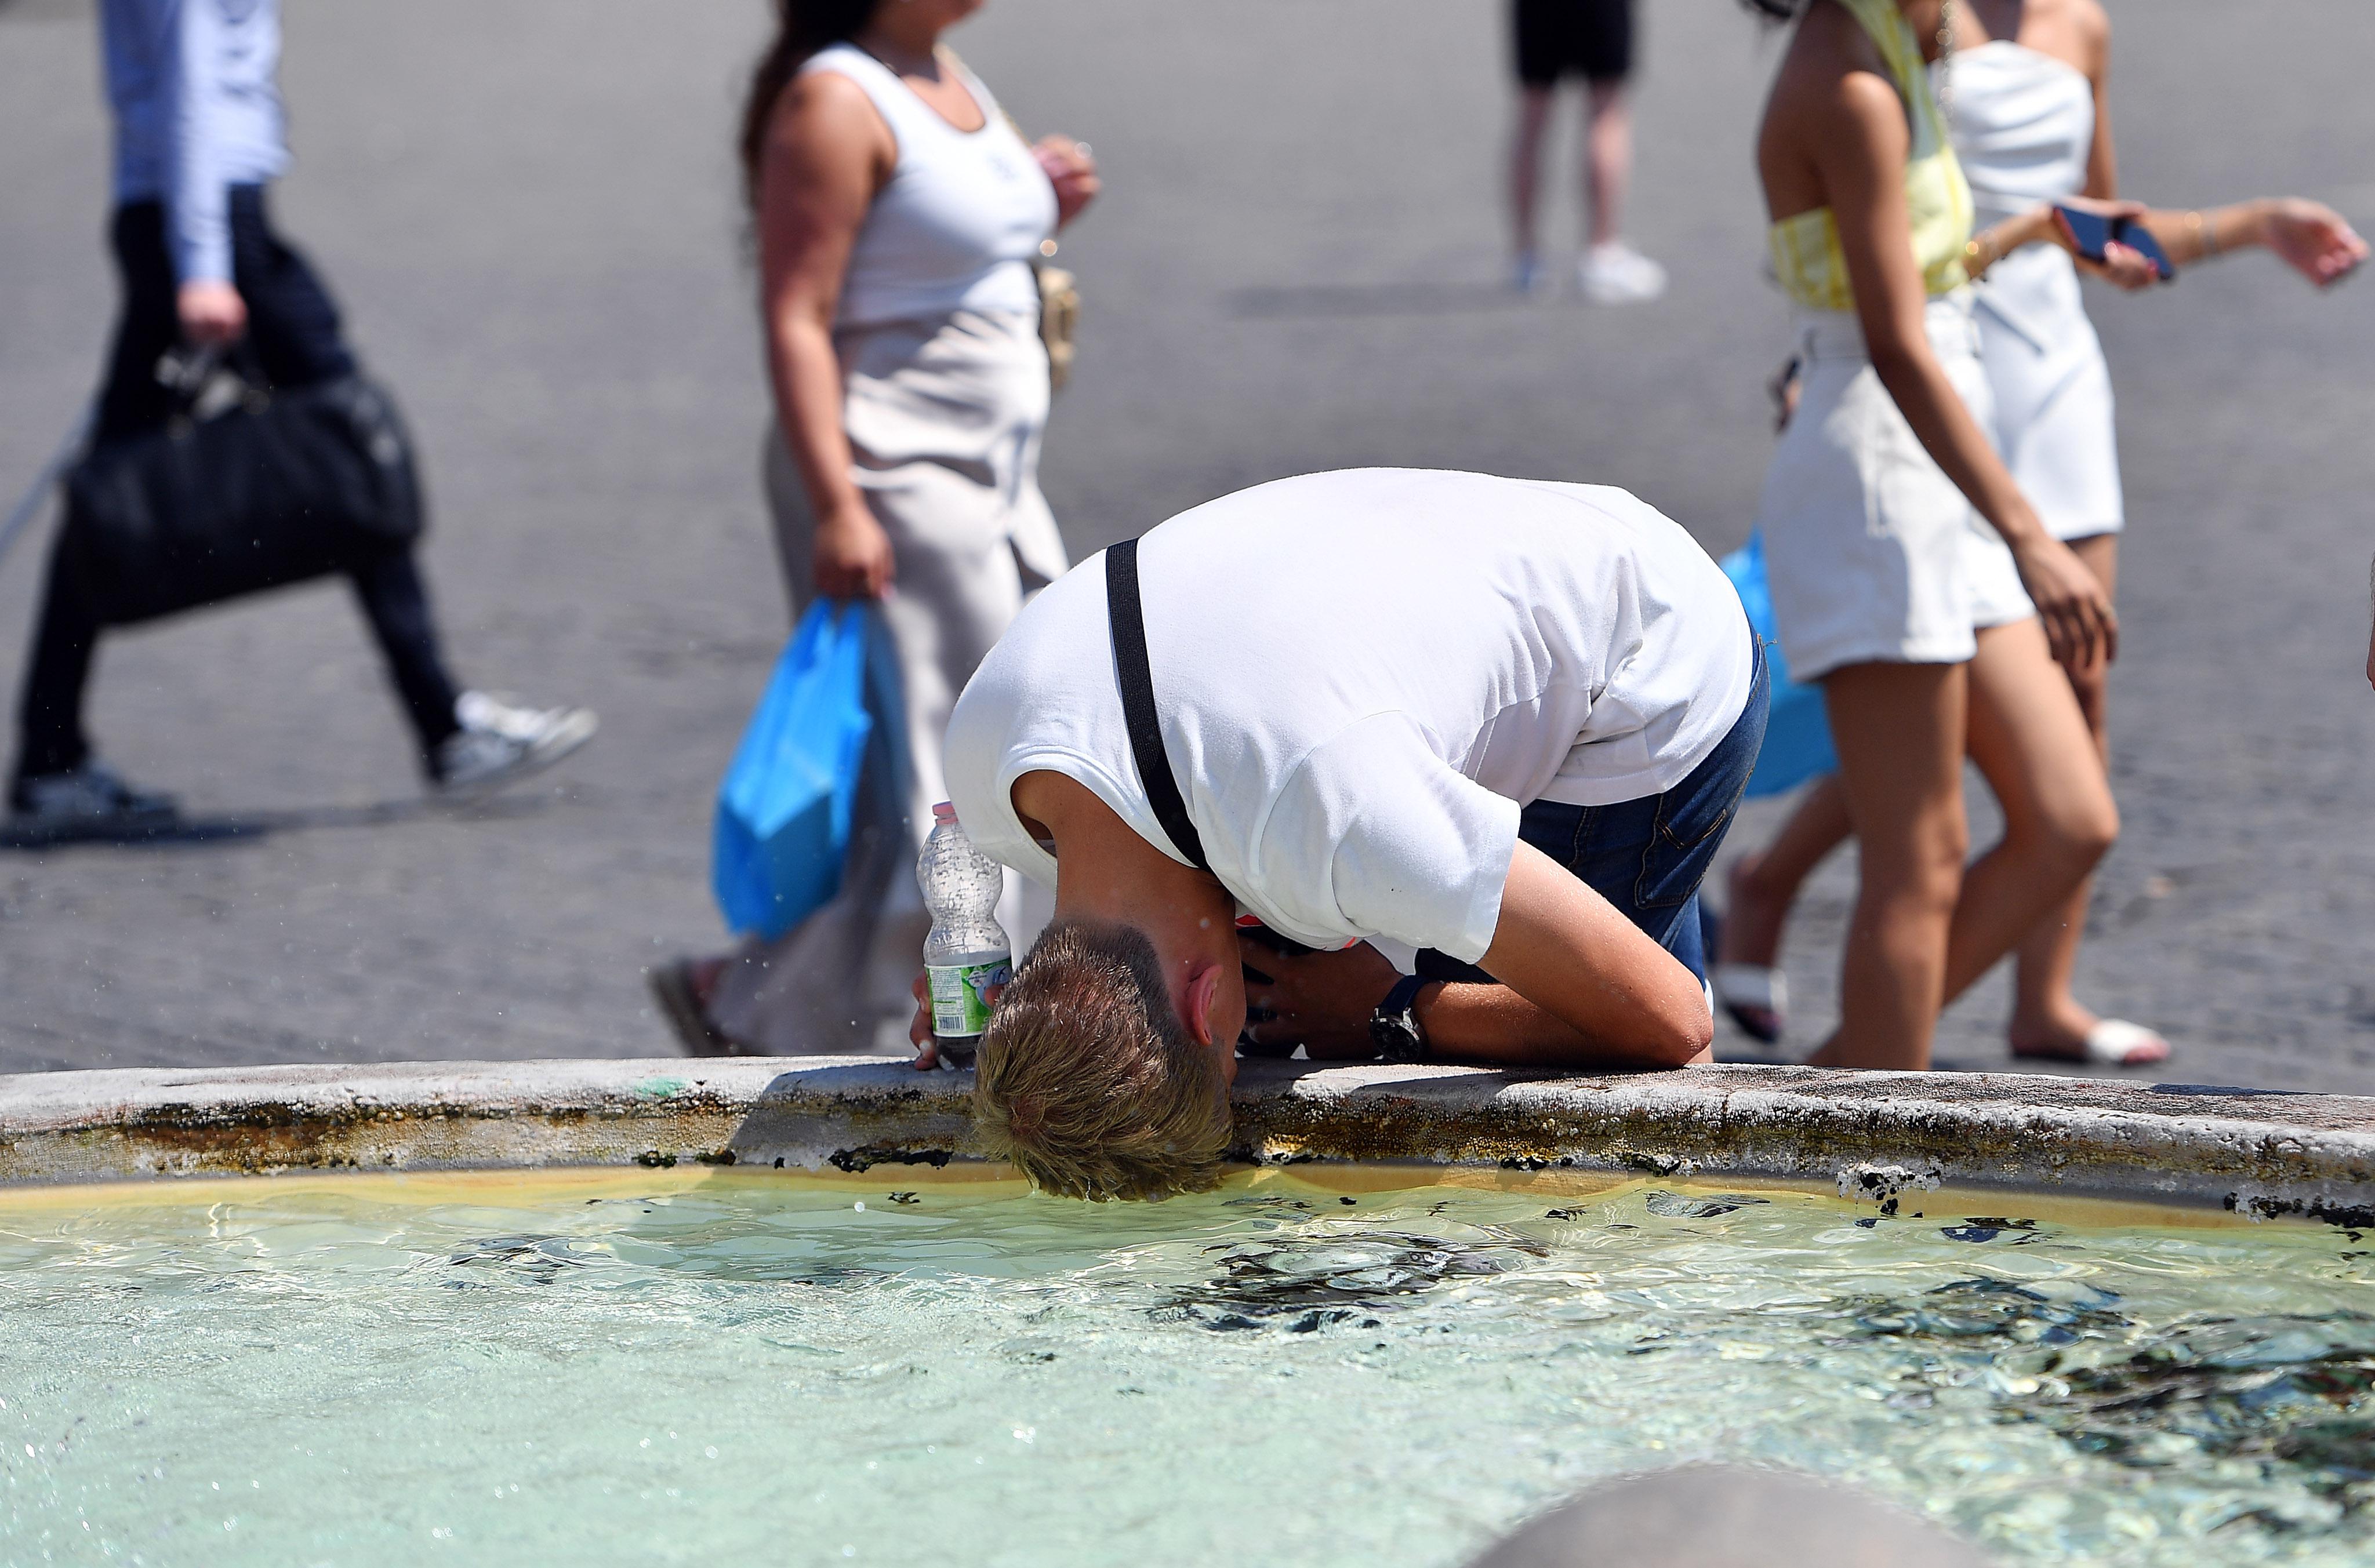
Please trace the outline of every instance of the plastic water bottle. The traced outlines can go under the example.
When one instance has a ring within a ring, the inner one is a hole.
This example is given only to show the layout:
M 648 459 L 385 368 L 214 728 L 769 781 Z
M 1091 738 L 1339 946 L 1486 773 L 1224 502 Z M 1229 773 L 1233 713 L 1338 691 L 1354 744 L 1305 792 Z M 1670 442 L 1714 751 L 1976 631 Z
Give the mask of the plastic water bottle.
M 1006 984 L 1011 976 L 1010 939 L 996 919 L 996 906 L 1003 888 L 1003 868 L 972 843 L 958 822 L 951 804 L 942 803 L 934 808 L 935 824 L 919 857 L 917 878 L 923 900 L 934 919 L 923 952 L 932 1006 L 934 1032 L 943 1060 L 968 1063 L 990 1016 L 985 993 Z

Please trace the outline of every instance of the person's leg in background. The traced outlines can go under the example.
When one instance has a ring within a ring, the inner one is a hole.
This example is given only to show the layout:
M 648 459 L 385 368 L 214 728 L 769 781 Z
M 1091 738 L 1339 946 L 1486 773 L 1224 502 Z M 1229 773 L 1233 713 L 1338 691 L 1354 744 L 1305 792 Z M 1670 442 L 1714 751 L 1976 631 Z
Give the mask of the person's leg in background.
M 1852 834 L 1847 795 L 1837 773 L 1825 774 L 1808 786 L 1784 822 L 1764 847 L 1740 855 L 1728 869 L 1715 979 L 1718 998 L 1747 1033 L 1766 1043 L 1779 1041 L 1786 1023 L 1787 1000 L 1778 966 L 1787 924 L 1802 885 L 1826 857 Z
M 1623 213 L 1629 188 L 1633 153 L 1632 114 L 1625 82 L 1622 77 L 1587 81 L 1586 106 L 1585 204 L 1588 216 L 1587 245 L 1591 251 L 1621 241 Z
M 2015 1010 L 2007 1031 L 2012 1055 L 2139 1066 L 2167 1058 L 2170 1048 L 2156 1032 L 2121 1020 L 2104 1020 L 2076 1000 L 2073 990 L 2076 959 L 2095 885 L 2090 872 L 2062 907 L 2051 912 L 2017 949 Z M 2108 774 L 2108 669 L 2100 664 L 2068 674 L 2083 714 Z M 2116 594 L 2119 535 L 2109 532 L 2070 541 L 2074 550 L 2110 594 Z
M 1632 176 L 1634 144 L 1629 84 L 1634 66 L 1636 0 L 1576 0 L 1576 64 L 1587 82 L 1586 183 L 1587 246 L 1577 275 L 1583 295 L 1593 303 L 1613 304 L 1652 301 L 1666 291 L 1665 269 L 1630 246 L 1623 238 L 1623 215 Z
M 106 380 L 98 402 L 92 438 L 93 445 L 142 435 L 163 425 L 173 411 L 173 395 L 158 379 L 159 361 L 180 339 L 173 274 L 166 245 L 163 206 L 157 200 L 123 204 L 112 217 L 109 243 L 123 289 L 122 312 L 111 348 Z
M 1520 292 L 1532 292 L 1541 287 L 1544 277 L 1539 255 L 1538 225 L 1542 156 L 1554 109 L 1559 68 L 1555 29 L 1562 0 L 1511 0 L 1512 44 L 1519 91 L 1517 117 L 1510 142 L 1508 186 L 1514 250 L 1512 282 Z
M 356 373 L 356 360 L 343 338 L 342 324 L 334 301 L 305 258 L 282 240 L 270 225 L 265 188 L 254 185 L 232 186 L 228 202 L 234 285 L 248 308 L 248 332 L 242 350 L 273 387 L 294 388 Z
M 462 729 L 458 714 L 462 695 L 443 664 L 425 586 L 411 549 L 399 548 L 368 555 L 351 565 L 348 573 L 353 592 L 383 655 L 387 672 L 418 739 L 426 771 L 438 777 L 440 750 Z
M 2027 619 L 1979 631 L 1979 649 L 1969 666 L 1969 754 L 1999 801 L 2005 819 L 2004 837 L 1967 870 L 1950 936 L 1943 1000 L 1949 1003 L 2038 928 L 2050 911 L 2063 910 L 2118 836 L 2118 816 L 2104 771 L 2063 666 L 2053 661 L 2038 620 Z
M 1944 998 L 1949 926 L 1956 912 L 1967 842 L 1961 774 L 1967 725 L 1967 670 L 1964 664 L 1863 663 L 1830 671 L 1823 684 L 1850 816 L 1861 844 L 1861 883 L 1842 960 L 1839 1025 L 1811 1065 L 1926 1070 Z
M 2375 686 L 2375 559 L 2371 559 L 2369 572 L 2370 625 L 2369 654 L 2366 673 L 2371 688 Z
M 18 753 L 11 781 L 19 795 L 30 781 L 70 773 L 84 765 L 91 752 L 81 721 L 82 700 L 101 628 L 85 603 L 73 558 L 62 539 L 53 547 L 19 701 Z
M 160 825 L 174 815 L 170 799 L 132 789 L 95 760 L 81 721 L 83 703 L 101 628 L 81 588 L 77 568 L 62 535 L 53 544 L 19 698 L 18 751 L 11 772 L 8 807 L 11 817 L 43 831 L 112 831 Z M 121 206 L 112 216 L 110 240 L 123 290 L 122 305 L 90 438 L 94 445 L 138 437 L 161 425 L 171 412 L 171 396 L 157 379 L 158 361 L 178 338 L 173 282 L 160 203 L 147 202 Z
M 592 737 L 597 722 L 588 709 L 533 709 L 458 689 L 444 664 L 423 577 L 411 546 L 367 552 L 349 564 L 346 572 L 420 749 L 425 772 L 434 785 L 449 793 L 484 792 L 559 760 Z M 274 387 L 303 386 L 358 373 L 357 360 L 345 341 L 337 304 L 308 262 L 272 228 L 263 187 L 233 186 L 230 205 L 234 281 L 248 308 L 250 330 L 244 352 Z
M 746 937 L 728 956 L 673 961 L 652 972 L 656 998 L 683 1043 L 697 1054 L 896 1051 L 914 1008 L 907 993 L 930 922 L 913 880 L 916 857 L 945 787 L 939 748 L 949 712 L 969 674 L 1036 585 L 1002 534 L 990 525 L 971 481 L 954 481 L 943 492 L 870 489 L 868 497 L 893 540 L 898 570 L 890 595 L 870 609 L 877 625 L 868 657 L 887 656 L 895 701 L 870 689 L 880 745 L 869 753 L 842 882 L 833 898 L 778 938 Z M 762 477 L 794 622 L 805 614 L 815 595 L 811 561 L 815 511 L 772 420 L 763 440 Z

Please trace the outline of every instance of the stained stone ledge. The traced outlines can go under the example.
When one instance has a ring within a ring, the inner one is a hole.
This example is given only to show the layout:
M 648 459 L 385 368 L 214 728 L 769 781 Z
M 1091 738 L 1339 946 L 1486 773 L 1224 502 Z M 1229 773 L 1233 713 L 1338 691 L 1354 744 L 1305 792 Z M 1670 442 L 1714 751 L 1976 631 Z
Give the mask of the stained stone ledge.
M 1903 1192 L 1944 1184 L 2174 1203 L 2375 1225 L 2375 1099 L 2007 1074 L 1880 1073 L 1742 1066 L 1637 1075 L 1547 1076 L 1447 1066 L 1331 1067 L 1247 1061 L 1234 1093 L 1241 1157 L 1254 1162 L 1344 1161 L 1814 1181 L 1886 1207 Z M 404 1171 L 684 1163 L 843 1172 L 967 1160 L 969 1074 L 921 1073 L 880 1058 L 782 1057 L 111 1070 L 0 1077 L 0 1185 L 296 1171 Z

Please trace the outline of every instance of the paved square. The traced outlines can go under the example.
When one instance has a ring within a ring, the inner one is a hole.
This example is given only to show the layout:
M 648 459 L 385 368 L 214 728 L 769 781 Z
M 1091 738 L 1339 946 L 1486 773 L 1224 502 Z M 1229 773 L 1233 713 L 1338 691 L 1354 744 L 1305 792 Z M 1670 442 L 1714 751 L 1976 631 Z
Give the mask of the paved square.
M 365 354 L 406 400 L 438 513 L 426 563 L 465 679 L 602 710 L 602 737 L 549 783 L 475 818 L 423 810 L 401 728 L 343 590 L 316 585 L 110 641 L 92 716 L 111 757 L 201 811 L 266 818 L 277 831 L 202 848 L 0 855 L 0 1068 L 650 1054 L 667 1045 L 639 982 L 649 961 L 719 940 L 705 887 L 709 796 L 786 627 L 755 483 L 765 398 L 728 141 L 762 5 L 318 0 L 289 9 L 286 77 L 297 166 L 278 193 L 282 225 L 324 266 Z M 1497 164 L 1507 116 L 1499 6 L 1434 0 L 997 0 L 956 41 L 1026 124 L 1093 141 L 1109 195 L 1064 247 L 1089 300 L 1080 374 L 1057 408 L 1044 477 L 1081 554 L 1229 488 L 1298 471 L 1382 462 L 1625 484 L 1725 549 L 1744 536 L 1768 445 L 1762 382 L 1784 350 L 1784 306 L 1760 277 L 1762 227 L 1748 141 L 1776 42 L 1722 0 L 1648 6 L 1635 238 L 1675 277 L 1664 301 L 1609 312 L 1503 293 Z M 2262 256 L 2245 256 L 2146 300 L 2094 300 L 2120 388 L 2131 514 L 2114 725 L 2125 836 L 2108 865 L 2081 989 L 2099 1008 L 2161 1025 L 2180 1047 L 2166 1076 L 2275 1089 L 2375 1089 L 2375 700 L 2361 676 L 2375 522 L 2375 316 L 2365 279 L 2320 299 Z M 2324 197 L 2375 230 L 2375 10 L 2325 0 L 2160 0 L 2120 9 L 2116 106 L 2130 192 L 2177 206 L 2287 190 Z M 14 499 L 91 390 L 114 301 L 103 243 L 109 159 L 92 16 L 77 0 L 0 0 L 0 490 Z M 1802 1045 L 1824 1031 L 1851 871 L 1842 860 L 1812 887 L 1790 956 Z M 0 681 L 12 706 L 44 539 L 0 560 Z M 2000 980 L 1952 1013 L 1939 1052 L 1953 1066 L 2000 1065 Z

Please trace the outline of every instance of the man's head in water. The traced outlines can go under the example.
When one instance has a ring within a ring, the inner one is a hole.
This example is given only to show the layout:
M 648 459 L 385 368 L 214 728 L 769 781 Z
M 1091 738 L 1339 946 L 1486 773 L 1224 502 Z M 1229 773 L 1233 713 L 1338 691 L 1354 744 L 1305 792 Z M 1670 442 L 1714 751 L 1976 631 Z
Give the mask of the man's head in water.
M 1144 931 L 1115 921 L 1072 918 L 1052 925 L 1014 973 L 981 1041 L 976 1060 L 975 1132 L 987 1153 L 1019 1165 L 1044 1191 L 1086 1199 L 1152 1198 L 1213 1185 L 1231 1138 L 1228 1082 L 1233 1076 L 1235 1030 L 1216 1037 L 1224 1012 L 1242 1022 L 1243 983 L 1226 986 L 1208 967 L 1186 983 L 1184 996 L 1173 997 L 1163 959 Z

